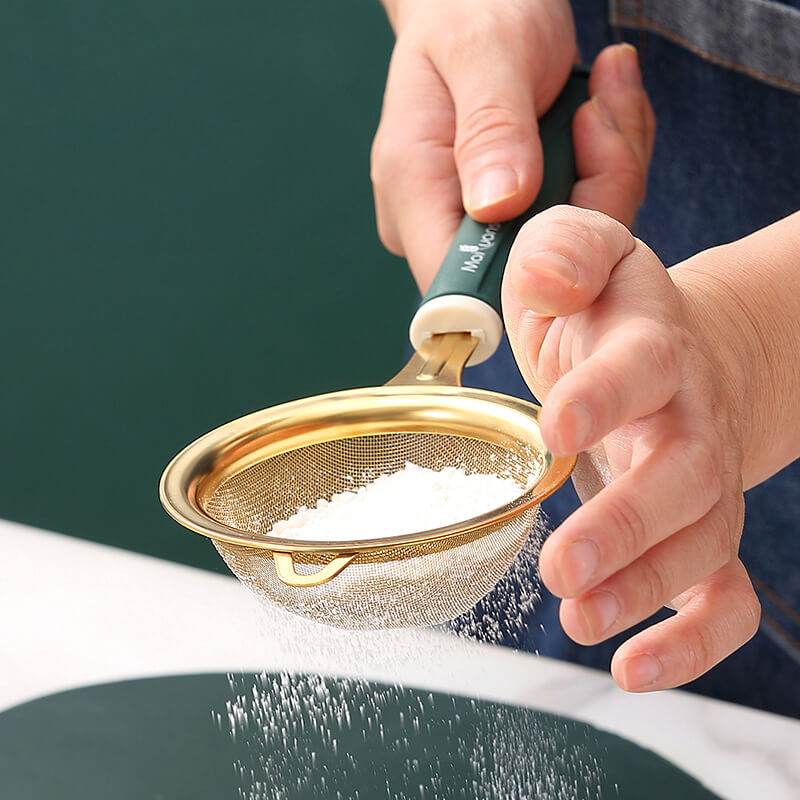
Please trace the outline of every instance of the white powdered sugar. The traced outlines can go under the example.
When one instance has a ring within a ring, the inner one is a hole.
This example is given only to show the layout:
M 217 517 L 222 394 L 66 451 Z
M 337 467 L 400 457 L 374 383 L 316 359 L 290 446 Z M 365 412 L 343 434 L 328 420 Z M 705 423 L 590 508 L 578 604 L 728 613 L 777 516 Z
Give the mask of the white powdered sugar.
M 461 468 L 449 467 L 436 471 L 407 462 L 404 468 L 392 474 L 384 475 L 354 491 L 343 492 L 326 499 L 318 500 L 315 508 L 302 507 L 292 517 L 274 524 L 270 536 L 313 541 L 339 541 L 382 538 L 434 529 L 473 518 L 510 502 L 520 495 L 524 488 L 511 478 L 490 474 L 468 474 Z

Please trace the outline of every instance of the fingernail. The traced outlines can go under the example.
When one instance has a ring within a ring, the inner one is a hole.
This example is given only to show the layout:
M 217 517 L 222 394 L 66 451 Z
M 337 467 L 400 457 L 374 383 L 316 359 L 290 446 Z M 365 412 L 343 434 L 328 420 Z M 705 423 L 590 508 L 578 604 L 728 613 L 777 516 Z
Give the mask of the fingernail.
M 554 317 L 559 315 L 559 306 L 552 305 L 554 288 L 556 293 L 575 289 L 578 283 L 578 269 L 572 261 L 558 254 L 545 252 L 522 256 L 510 271 L 512 289 L 523 306 L 539 315 Z
M 635 656 L 625 661 L 622 669 L 624 682 L 623 688 L 629 691 L 647 688 L 658 680 L 662 672 L 660 661 L 654 656 L 647 654 Z
M 570 596 L 576 596 L 582 592 L 596 571 L 600 558 L 599 548 L 592 540 L 582 539 L 573 542 L 562 548 L 558 566 L 560 577 Z
M 595 111 L 605 125 L 610 129 L 615 131 L 619 131 L 619 128 L 613 115 L 609 107 L 605 102 L 600 95 L 594 95 L 591 99 Z
M 557 426 L 558 436 L 563 453 L 575 453 L 580 451 L 588 441 L 593 428 L 593 419 L 591 413 L 580 401 L 571 400 L 563 405 L 558 416 Z
M 537 281 L 556 281 L 563 284 L 568 288 L 572 289 L 576 287 L 579 279 L 577 267 L 570 259 L 556 253 L 542 252 L 521 257 L 520 264 L 521 268 Z
M 505 166 L 496 166 L 485 169 L 477 175 L 470 187 L 467 204 L 469 212 L 492 206 L 507 198 L 511 197 L 517 193 L 519 188 L 519 180 L 517 174 L 512 168 Z
M 619 615 L 619 604 L 615 595 L 608 591 L 602 590 L 593 593 L 580 602 L 580 607 L 589 632 L 593 638 L 598 638 L 613 625 Z
M 629 85 L 635 88 L 640 88 L 642 85 L 637 49 L 628 43 L 624 43 L 617 49 L 617 63 L 620 74 L 623 80 Z

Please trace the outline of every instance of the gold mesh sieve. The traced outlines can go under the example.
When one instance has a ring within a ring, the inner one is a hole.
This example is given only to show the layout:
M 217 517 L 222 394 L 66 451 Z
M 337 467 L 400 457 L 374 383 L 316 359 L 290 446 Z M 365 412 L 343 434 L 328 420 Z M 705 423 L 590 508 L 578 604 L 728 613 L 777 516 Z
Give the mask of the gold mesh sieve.
M 576 175 L 571 133 L 574 112 L 588 99 L 588 69 L 576 67 L 558 99 L 539 122 L 545 168 L 538 197 L 527 213 L 507 223 L 480 223 L 465 216 L 433 283 L 411 323 L 410 336 L 417 352 L 406 367 L 385 386 L 338 392 L 276 406 L 224 425 L 196 441 L 174 458 L 161 477 L 160 496 L 167 511 L 184 526 L 211 538 L 232 571 L 257 594 L 295 613 L 341 627 L 394 627 L 432 624 L 449 620 L 469 609 L 491 589 L 509 567 L 532 529 L 539 503 L 567 479 L 575 460 L 552 457 L 541 439 L 537 406 L 502 394 L 460 387 L 463 366 L 489 358 L 501 340 L 500 286 L 511 243 L 525 220 L 548 206 L 567 201 Z M 495 473 L 515 480 L 520 494 L 506 505 L 439 529 L 348 541 L 313 542 L 270 536 L 273 524 L 342 491 L 355 489 L 403 468 L 407 461 L 438 470 L 451 465 L 472 473 Z
M 428 625 L 452 619 L 475 605 L 500 580 L 531 533 L 540 501 L 565 481 L 575 460 L 553 458 L 540 437 L 536 405 L 501 394 L 458 386 L 461 370 L 478 342 L 469 334 L 448 334 L 429 338 L 401 374 L 385 386 L 337 392 L 275 406 L 224 425 L 193 443 L 172 460 L 161 479 L 161 498 L 169 513 L 185 526 L 211 538 L 231 571 L 257 595 L 290 611 L 340 628 L 378 628 Z M 402 469 L 408 461 L 435 470 L 450 466 L 472 473 L 496 474 L 516 481 L 520 492 L 513 501 L 480 516 L 434 530 L 409 532 L 405 535 L 345 541 L 314 542 L 270 536 L 273 524 L 340 492 L 352 490 Z

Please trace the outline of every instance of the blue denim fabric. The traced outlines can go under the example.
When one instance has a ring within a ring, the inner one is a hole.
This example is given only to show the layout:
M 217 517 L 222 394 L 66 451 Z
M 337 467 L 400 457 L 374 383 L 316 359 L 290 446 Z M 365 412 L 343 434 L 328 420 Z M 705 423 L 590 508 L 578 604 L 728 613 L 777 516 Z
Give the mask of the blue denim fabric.
M 603 46 L 624 39 L 638 47 L 645 81 L 659 123 L 646 201 L 639 214 L 636 231 L 668 265 L 684 259 L 695 252 L 743 236 L 800 208 L 800 94 L 770 85 L 737 70 L 716 65 L 664 36 L 646 29 L 614 28 L 609 23 L 609 4 L 601 0 L 573 1 L 583 60 L 590 63 Z M 763 619 L 759 632 L 750 642 L 709 673 L 686 687 L 693 692 L 800 718 L 800 462 L 796 462 L 747 494 L 745 527 L 740 553 L 762 601 Z M 631 632 L 596 647 L 577 646 L 564 635 L 558 623 L 557 600 L 544 591 L 543 600 L 528 623 L 524 648 L 607 670 L 613 651 Z M 490 361 L 467 372 L 465 383 L 529 397 L 506 343 Z M 543 504 L 555 527 L 578 505 L 570 484 Z M 665 610 L 647 623 L 671 613 Z
M 800 9 L 797 2 L 776 2 L 772 0 L 646 0 L 609 0 L 611 24 L 634 29 L 648 31 L 675 42 L 708 60 L 776 86 L 800 92 Z

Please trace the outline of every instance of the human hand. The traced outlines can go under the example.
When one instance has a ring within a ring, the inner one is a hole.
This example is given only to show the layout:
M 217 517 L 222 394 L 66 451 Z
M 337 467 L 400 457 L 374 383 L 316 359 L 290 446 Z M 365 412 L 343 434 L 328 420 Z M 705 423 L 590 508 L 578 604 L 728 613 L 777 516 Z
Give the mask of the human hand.
M 524 212 L 535 199 L 542 177 L 542 157 L 536 121 L 556 99 L 578 57 L 570 6 L 565 0 L 384 0 L 397 34 L 379 126 L 372 150 L 372 169 L 379 234 L 388 250 L 406 257 L 422 290 L 427 289 L 466 211 L 481 222 L 503 221 Z M 588 86 L 593 99 L 578 110 L 573 129 L 579 178 L 569 202 L 602 210 L 629 224 L 642 199 L 656 124 L 641 82 L 635 50 L 628 45 L 607 48 L 595 62 Z
M 737 552 L 743 524 L 742 463 L 745 415 L 739 390 L 745 382 L 719 330 L 705 323 L 715 315 L 690 280 L 683 285 L 681 266 L 666 271 L 656 256 L 619 223 L 600 213 L 562 206 L 541 213 L 524 226 L 511 250 L 503 287 L 504 318 L 514 354 L 527 383 L 542 403 L 541 422 L 545 443 L 558 455 L 581 453 L 573 478 L 584 503 L 543 543 L 539 568 L 545 585 L 562 600 L 560 616 L 565 633 L 581 644 L 595 644 L 623 631 L 669 603 L 678 613 L 630 638 L 615 653 L 610 670 L 624 690 L 645 691 L 674 687 L 698 677 L 753 636 L 759 622 L 759 604 Z

